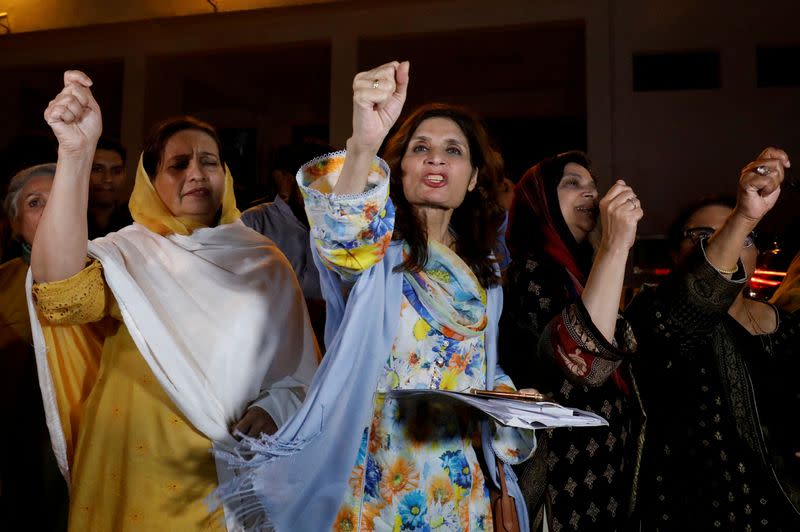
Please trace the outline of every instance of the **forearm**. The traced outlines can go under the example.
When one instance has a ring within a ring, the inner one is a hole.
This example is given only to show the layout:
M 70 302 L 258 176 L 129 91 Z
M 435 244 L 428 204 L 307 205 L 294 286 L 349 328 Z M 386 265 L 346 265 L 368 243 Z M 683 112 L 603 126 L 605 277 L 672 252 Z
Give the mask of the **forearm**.
M 626 250 L 605 250 L 601 248 L 594 262 L 581 298 L 592 321 L 607 341 L 611 342 L 614 337 L 625 273 L 625 268 L 628 254 Z
M 34 240 L 31 262 L 32 274 L 36 282 L 51 282 L 66 279 L 76 274 L 84 267 L 87 254 L 88 235 L 87 218 L 89 180 L 94 151 L 93 147 L 78 153 L 65 154 L 59 153 L 56 172 L 48 201 L 40 220 Z
M 340 176 L 333 189 L 333 193 L 337 195 L 359 194 L 363 192 L 367 185 L 371 168 L 377 154 L 376 150 L 360 147 L 355 144 L 352 139 L 348 139 L 347 144 L 347 152 Z
M 732 271 L 736 269 L 742 249 L 743 242 L 756 225 L 757 221 L 748 219 L 734 211 L 725 222 L 708 240 L 705 247 L 706 256 L 710 264 L 718 270 Z M 729 278 L 733 274 L 724 274 Z

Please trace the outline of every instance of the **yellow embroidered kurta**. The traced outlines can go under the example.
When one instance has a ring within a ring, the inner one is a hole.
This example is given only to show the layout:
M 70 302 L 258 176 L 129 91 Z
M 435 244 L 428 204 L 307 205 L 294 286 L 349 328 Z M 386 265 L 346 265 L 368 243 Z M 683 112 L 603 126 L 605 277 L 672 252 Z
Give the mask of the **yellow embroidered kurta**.
M 210 516 L 204 499 L 217 485 L 217 475 L 209 440 L 190 425 L 168 396 L 139 352 L 122 320 L 118 306 L 104 279 L 100 263 L 92 260 L 84 270 L 65 280 L 34 285 L 33 292 L 48 347 L 48 359 L 70 462 L 70 506 L 69 529 L 76 531 L 142 531 L 225 530 L 221 510 Z M 60 345 L 60 352 L 70 354 L 70 359 L 56 359 L 52 345 Z

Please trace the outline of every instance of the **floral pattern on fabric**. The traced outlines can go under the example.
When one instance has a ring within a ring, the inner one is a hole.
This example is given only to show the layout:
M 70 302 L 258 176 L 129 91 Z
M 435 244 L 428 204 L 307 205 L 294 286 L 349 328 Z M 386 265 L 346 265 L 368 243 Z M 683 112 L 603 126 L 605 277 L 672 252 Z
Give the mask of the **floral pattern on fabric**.
M 493 531 L 489 494 L 478 457 L 481 438 L 474 412 L 448 400 L 397 399 L 386 394 L 393 389 L 426 389 L 463 390 L 486 387 L 485 331 L 489 318 L 486 313 L 487 295 L 470 269 L 452 250 L 434 242 L 429 249 L 429 260 L 423 272 L 404 273 L 403 294 L 397 331 L 375 394 L 370 425 L 366 427 L 342 504 L 332 530 L 393 531 Z M 388 177 L 360 195 L 334 196 L 318 192 L 331 185 L 310 188 L 311 179 L 326 179 L 327 170 L 340 168 L 342 164 L 322 159 L 300 177 L 318 251 L 327 266 L 349 281 L 381 259 L 391 238 L 394 211 L 388 196 Z M 492 443 L 495 452 L 503 462 L 518 463 L 528 458 L 535 448 L 533 432 L 497 426 Z M 513 382 L 498 368 L 494 388 L 514 390 Z
M 486 363 L 483 333 L 459 341 L 432 327 L 407 296 L 402 303 L 399 328 L 392 352 L 386 363 L 374 402 L 372 422 L 365 432 L 360 451 L 351 475 L 350 489 L 341 508 L 333 530 L 356 530 L 360 511 L 360 530 L 468 530 L 473 531 L 492 530 L 489 496 L 474 445 L 480 442 L 479 430 L 471 411 L 451 403 L 392 398 L 384 394 L 394 388 L 460 390 L 485 387 Z M 492 446 L 502 461 L 518 463 L 528 458 L 533 450 L 532 433 L 498 426 Z M 494 387 L 513 390 L 513 385 L 506 375 L 499 372 Z M 404 280 L 404 296 L 413 293 L 409 283 Z
M 334 195 L 330 193 L 344 162 L 345 152 L 338 152 L 317 159 L 302 169 L 297 179 L 303 196 L 311 228 L 311 234 L 322 261 L 328 268 L 335 271 L 346 281 L 353 281 L 359 274 L 382 260 L 391 241 L 395 214 L 395 208 L 389 197 L 389 170 L 385 163 L 377 157 L 373 164 L 366 191 L 360 194 Z

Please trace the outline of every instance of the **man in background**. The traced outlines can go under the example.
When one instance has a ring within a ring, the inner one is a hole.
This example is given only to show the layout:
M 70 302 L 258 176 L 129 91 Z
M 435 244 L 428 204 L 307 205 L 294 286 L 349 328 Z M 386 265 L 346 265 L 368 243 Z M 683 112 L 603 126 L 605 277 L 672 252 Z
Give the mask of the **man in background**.
M 125 167 L 126 151 L 120 143 L 110 138 L 101 137 L 98 142 L 92 166 L 90 181 L 88 216 L 88 235 L 90 240 L 97 238 L 118 230 L 132 223 L 132 219 L 127 205 L 126 190 L 126 176 Z
M 324 328 L 324 302 L 321 291 L 319 273 L 314 263 L 309 233 L 310 229 L 304 208 L 304 202 L 296 181 L 296 173 L 303 164 L 316 157 L 333 151 L 331 147 L 322 143 L 312 142 L 302 142 L 279 147 L 275 153 L 271 173 L 272 187 L 275 192 L 274 201 L 254 206 L 243 213 L 241 219 L 244 224 L 271 239 L 289 260 L 296 274 L 305 298 L 312 324 L 318 339 L 322 341 Z

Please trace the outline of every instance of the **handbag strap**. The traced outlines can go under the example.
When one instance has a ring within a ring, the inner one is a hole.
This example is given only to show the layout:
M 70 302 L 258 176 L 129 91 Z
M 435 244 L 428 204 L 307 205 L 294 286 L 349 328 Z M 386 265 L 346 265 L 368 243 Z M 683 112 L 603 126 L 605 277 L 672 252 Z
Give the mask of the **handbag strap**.
M 498 474 L 500 482 L 501 494 L 502 497 L 508 497 L 508 494 L 506 481 L 505 470 L 504 472 L 503 462 L 498 459 L 496 459 Z
M 497 458 L 496 462 L 501 491 L 500 500 L 502 511 L 503 524 L 504 530 L 513 530 L 515 526 L 519 524 L 515 522 L 516 514 L 515 501 L 508 493 L 504 468 L 504 464 Z

